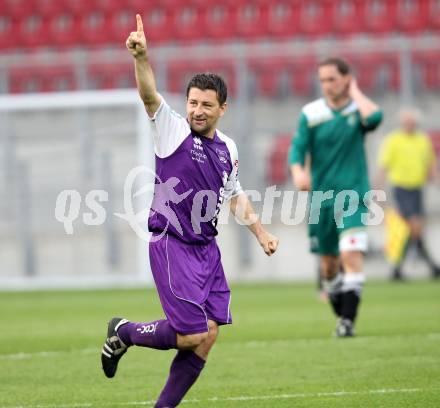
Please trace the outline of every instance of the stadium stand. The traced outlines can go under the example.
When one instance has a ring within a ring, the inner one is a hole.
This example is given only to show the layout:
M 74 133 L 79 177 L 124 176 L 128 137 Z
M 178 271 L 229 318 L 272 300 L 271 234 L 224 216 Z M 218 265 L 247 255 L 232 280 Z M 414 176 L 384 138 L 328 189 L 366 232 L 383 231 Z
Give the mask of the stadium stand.
M 132 14 L 141 11 L 148 27 L 148 34 L 153 42 L 184 41 L 267 39 L 273 36 L 288 38 L 295 35 L 310 36 L 395 33 L 415 34 L 438 30 L 440 26 L 439 2 L 435 0 L 412 1 L 408 0 L 391 0 L 386 2 L 378 0 L 345 0 L 333 1 L 325 0 L 304 2 L 299 0 L 235 0 L 229 0 L 219 3 L 212 0 L 203 1 L 197 0 L 151 0 L 145 1 L 133 0 L 123 3 L 113 0 L 63 0 L 59 1 L 41 0 L 5 0 L 0 3 L 1 29 L 6 31 L 11 25 L 29 47 L 51 46 L 53 37 L 49 33 L 68 31 L 75 37 L 76 42 L 66 37 L 67 45 L 78 46 L 87 46 L 99 44 L 116 44 L 120 36 L 108 34 L 125 30 Z M 1 44 L 2 49 L 7 48 L 7 44 Z M 102 26 L 107 28 L 101 31 Z
M 15 93 L 44 92 L 69 91 L 77 89 L 74 69 L 70 66 L 61 66 L 49 67 L 45 66 L 43 67 L 35 67 L 31 70 L 26 67 L 18 67 L 11 70 L 10 83 L 10 92 Z
M 156 46 L 177 46 L 181 44 L 228 44 L 260 42 L 270 44 L 279 41 L 307 41 L 315 39 L 346 39 L 355 36 L 362 38 L 380 36 L 406 36 L 410 38 L 437 34 L 440 28 L 440 2 L 436 0 L 391 0 L 386 2 L 378 0 L 315 0 L 306 2 L 299 0 L 227 0 L 220 2 L 212 0 L 129 0 L 122 2 L 115 0 L 2 0 L 0 4 L 0 51 L 12 53 L 67 50 L 120 49 L 127 35 L 133 28 L 133 14 L 141 11 L 149 40 Z M 109 64 L 88 66 L 86 61 L 85 72 L 90 76 L 87 81 L 77 81 L 78 74 L 63 67 L 38 67 L 30 74 L 12 66 L 6 73 L 9 84 L 5 89 L 12 93 L 73 89 L 95 86 L 99 89 L 117 88 L 133 85 L 118 68 Z M 289 94 L 310 95 L 314 93 L 315 87 L 307 69 L 310 59 L 306 53 L 298 58 L 253 58 L 248 60 L 254 94 L 269 97 L 277 97 Z M 369 92 L 385 89 L 394 91 L 400 87 L 399 58 L 397 54 L 386 55 L 382 52 L 368 51 L 350 57 L 364 89 Z M 427 90 L 438 90 L 440 86 L 440 75 L 437 68 L 440 57 L 439 52 L 426 50 L 414 55 L 416 80 Z M 173 62 L 168 69 L 166 81 L 171 92 L 181 90 L 183 81 L 194 68 L 219 69 L 218 56 L 208 54 L 201 64 L 183 60 Z M 227 62 L 220 70 L 232 84 L 231 93 L 235 92 L 236 72 Z M 17 52 L 15 46 L 17 42 L 21 45 Z M 13 35 L 15 42 L 9 41 Z M 55 75 L 53 82 L 49 77 Z

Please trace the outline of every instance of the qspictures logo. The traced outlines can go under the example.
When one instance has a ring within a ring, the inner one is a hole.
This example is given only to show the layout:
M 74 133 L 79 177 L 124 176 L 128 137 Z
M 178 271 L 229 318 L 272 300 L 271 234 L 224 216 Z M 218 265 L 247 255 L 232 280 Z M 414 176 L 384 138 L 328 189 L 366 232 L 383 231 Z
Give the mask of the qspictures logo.
M 64 227 L 66 234 L 74 234 L 74 223 L 80 221 L 89 226 L 103 225 L 109 215 L 125 220 L 138 237 L 146 241 L 159 240 L 168 230 L 171 225 L 178 234 L 183 236 L 185 231 L 176 209 L 178 205 L 186 200 L 190 200 L 185 207 L 191 208 L 190 221 L 193 234 L 201 234 L 203 223 L 226 225 L 230 219 L 228 211 L 222 217 L 220 210 L 227 199 L 226 191 L 231 188 L 228 173 L 223 174 L 222 181 L 223 185 L 219 191 L 203 190 L 195 192 L 191 189 L 181 192 L 176 191 L 181 181 L 175 176 L 164 181 L 153 171 L 145 166 L 138 166 L 130 171 L 124 183 L 123 206 L 124 211 L 108 214 L 104 204 L 109 200 L 109 193 L 104 190 L 92 190 L 87 193 L 83 201 L 81 194 L 76 190 L 64 190 L 59 193 L 55 205 L 55 217 Z M 249 225 L 259 219 L 263 225 L 269 225 L 275 221 L 291 227 L 305 222 L 318 225 L 322 208 L 331 209 L 337 228 L 343 228 L 347 220 L 358 212 L 363 225 L 380 225 L 384 220 L 384 211 L 380 204 L 386 201 L 386 193 L 381 190 L 370 190 L 362 196 L 355 190 L 300 192 L 291 190 L 279 191 L 276 186 L 270 186 L 262 193 L 257 190 L 246 190 L 238 196 L 238 203 L 235 215 L 240 224 Z M 166 220 L 166 225 L 163 226 L 161 234 L 152 236 L 147 230 L 147 220 L 156 213 Z M 259 203 L 260 210 L 253 219 L 246 220 L 244 216 L 244 196 L 254 203 Z M 86 209 L 80 218 L 81 203 L 85 204 Z M 139 187 L 139 180 L 151 180 Z M 135 200 L 141 201 L 142 205 L 135 205 Z M 151 206 L 147 205 L 151 200 Z

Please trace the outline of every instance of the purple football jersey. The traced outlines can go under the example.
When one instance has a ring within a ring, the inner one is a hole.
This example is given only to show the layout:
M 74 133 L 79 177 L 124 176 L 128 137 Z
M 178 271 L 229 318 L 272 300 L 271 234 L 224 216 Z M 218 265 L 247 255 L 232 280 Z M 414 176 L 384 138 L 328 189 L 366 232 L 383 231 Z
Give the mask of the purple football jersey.
M 232 140 L 217 129 L 213 139 L 206 138 L 191 130 L 187 120 L 172 110 L 162 97 L 162 102 L 156 113 L 151 119 L 156 161 L 156 171 L 155 190 L 149 217 L 148 226 L 151 232 L 160 233 L 164 231 L 184 242 L 192 244 L 208 244 L 217 234 L 217 220 L 220 209 L 223 203 L 242 192 L 238 177 L 238 155 L 236 145 Z

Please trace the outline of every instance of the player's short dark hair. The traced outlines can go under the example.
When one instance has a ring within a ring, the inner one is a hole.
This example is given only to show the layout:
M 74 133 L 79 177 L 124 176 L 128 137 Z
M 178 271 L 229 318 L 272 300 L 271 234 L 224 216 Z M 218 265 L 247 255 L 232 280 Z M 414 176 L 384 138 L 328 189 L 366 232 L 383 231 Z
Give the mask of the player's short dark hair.
M 219 75 L 207 72 L 208 73 L 199 73 L 194 75 L 189 82 L 187 87 L 186 96 L 188 97 L 191 88 L 197 88 L 201 90 L 212 90 L 216 91 L 219 104 L 222 105 L 226 102 L 227 96 L 227 87 L 225 82 L 221 76 Z
M 341 75 L 346 75 L 350 74 L 351 70 L 350 66 L 347 61 L 341 58 L 337 57 L 329 57 L 324 59 L 319 63 L 319 67 L 331 65 L 336 67 L 338 71 Z

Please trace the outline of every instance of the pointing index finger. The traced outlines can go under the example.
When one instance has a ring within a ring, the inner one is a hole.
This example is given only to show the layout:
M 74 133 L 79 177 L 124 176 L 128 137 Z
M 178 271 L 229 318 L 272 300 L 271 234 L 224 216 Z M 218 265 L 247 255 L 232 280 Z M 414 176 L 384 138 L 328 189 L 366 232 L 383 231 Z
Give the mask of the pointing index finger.
M 139 32 L 143 32 L 143 24 L 141 16 L 138 14 L 136 14 L 137 26 L 137 31 Z

